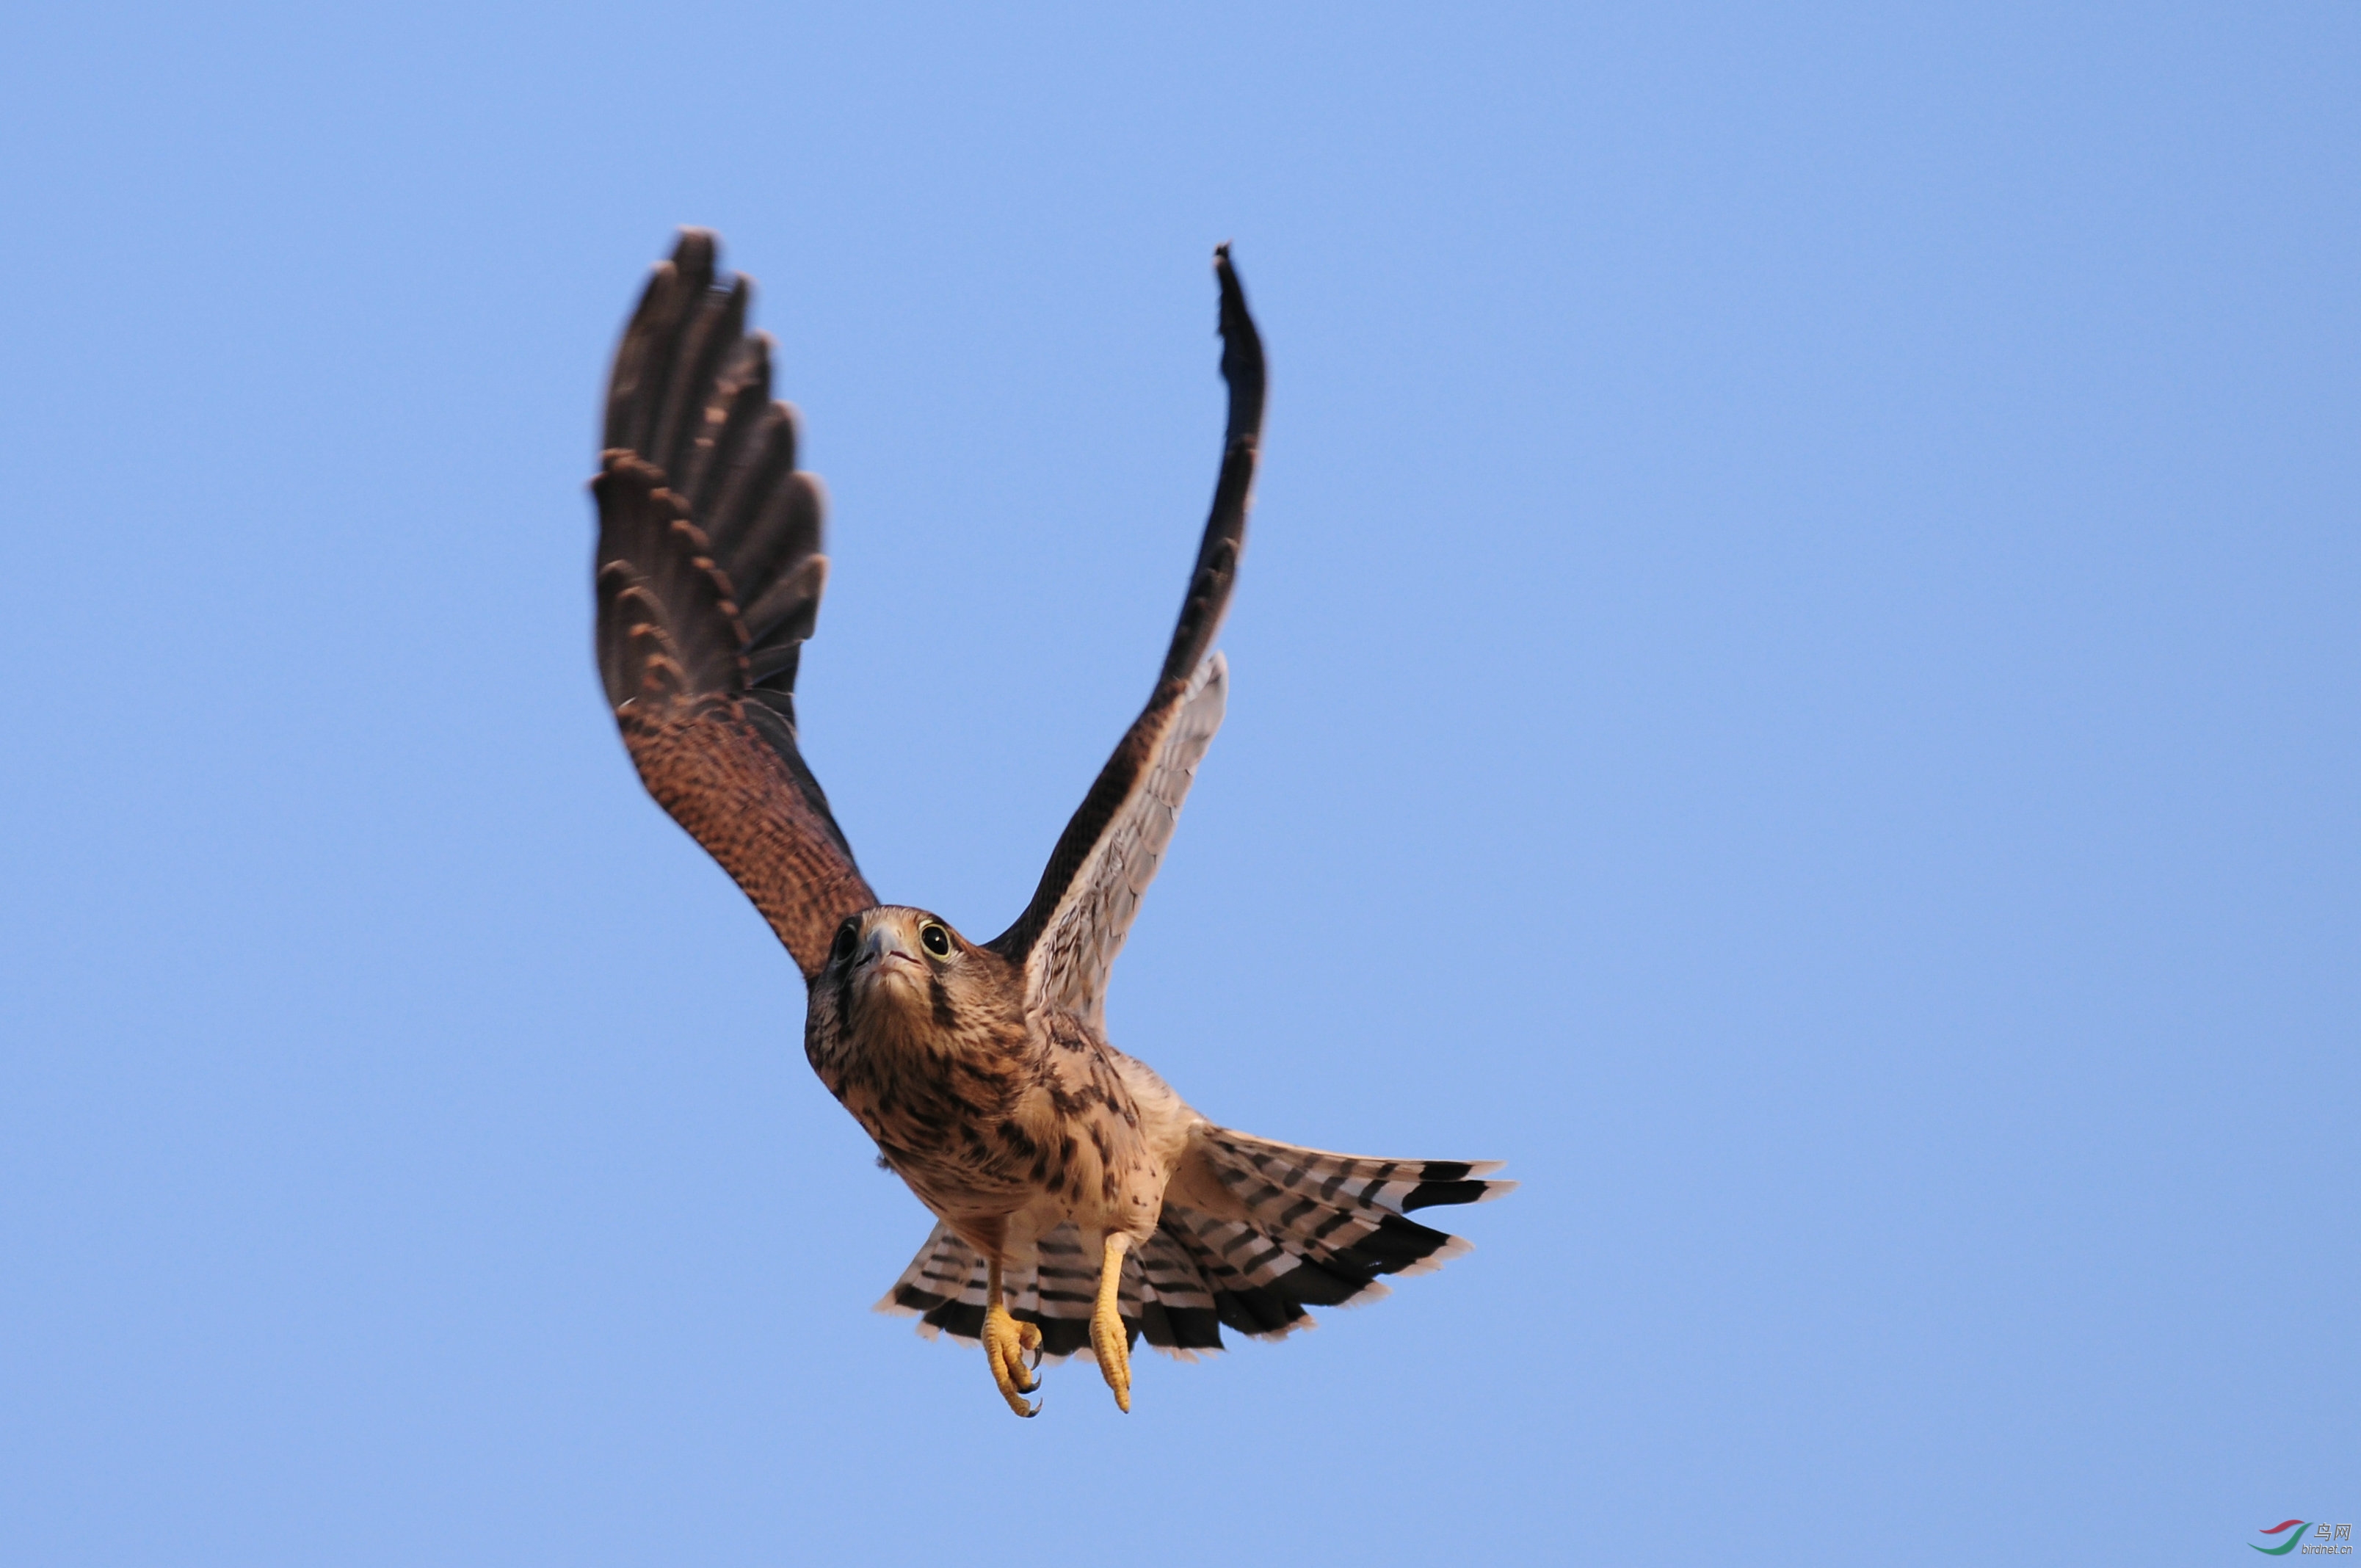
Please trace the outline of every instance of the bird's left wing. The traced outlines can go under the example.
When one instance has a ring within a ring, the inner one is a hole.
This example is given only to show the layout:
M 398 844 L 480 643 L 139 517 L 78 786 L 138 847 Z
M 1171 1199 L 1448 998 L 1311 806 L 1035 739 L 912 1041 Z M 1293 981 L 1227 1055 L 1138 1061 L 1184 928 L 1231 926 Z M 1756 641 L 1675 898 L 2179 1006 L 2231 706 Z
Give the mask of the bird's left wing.
M 659 265 L 618 350 L 609 383 L 602 470 L 592 485 L 600 517 L 596 565 L 598 662 L 620 729 L 649 793 L 720 863 L 761 910 L 807 979 L 823 966 L 836 926 L 847 916 L 877 904 L 798 749 L 792 694 L 802 644 L 813 630 L 829 564 L 818 549 L 822 499 L 812 477 L 796 469 L 793 411 L 771 399 L 767 338 L 742 331 L 750 290 L 743 277 L 717 287 L 714 236 L 686 229 L 671 260 Z
M 1180 807 L 1224 710 L 1226 663 L 1210 648 L 1228 602 L 1242 544 L 1257 460 L 1266 373 L 1260 342 L 1225 245 L 1214 253 L 1229 413 L 1216 491 L 1186 598 L 1159 679 L 1145 707 L 1126 732 L 1061 835 L 1031 903 L 1014 925 L 988 946 L 1025 970 L 1028 1003 L 1062 1008 L 1100 1025 L 1108 974 L 1173 831 Z

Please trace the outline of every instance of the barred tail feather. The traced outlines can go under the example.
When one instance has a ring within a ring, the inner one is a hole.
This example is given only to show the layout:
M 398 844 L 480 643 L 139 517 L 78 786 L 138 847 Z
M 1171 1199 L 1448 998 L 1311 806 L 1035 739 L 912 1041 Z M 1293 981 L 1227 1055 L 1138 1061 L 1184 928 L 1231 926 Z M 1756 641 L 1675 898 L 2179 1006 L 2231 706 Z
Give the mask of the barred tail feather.
M 1154 1235 L 1126 1257 L 1120 1308 L 1131 1337 L 1185 1360 L 1223 1348 L 1222 1328 L 1271 1340 L 1313 1325 L 1307 1307 L 1356 1305 L 1389 1293 L 1380 1276 L 1425 1274 L 1472 1249 L 1470 1243 L 1406 1218 L 1422 1207 L 1488 1201 L 1514 1189 L 1516 1182 L 1488 1179 L 1501 1163 L 1375 1159 L 1285 1145 L 1200 1123 Z M 1042 1237 L 1034 1261 L 1007 1268 L 1003 1278 L 1012 1316 L 1041 1328 L 1045 1361 L 1086 1350 L 1098 1263 L 1071 1223 Z M 877 1309 L 921 1315 L 920 1333 L 979 1340 L 984 1310 L 986 1261 L 939 1223 Z
M 1202 1123 L 1193 1130 L 1185 1175 L 1211 1179 L 1191 1181 L 1192 1207 L 1168 1199 L 1159 1234 L 1174 1236 L 1187 1248 L 1213 1289 L 1220 1322 L 1253 1337 L 1278 1338 L 1312 1323 L 1306 1307 L 1355 1305 L 1388 1294 L 1380 1276 L 1427 1273 L 1472 1249 L 1468 1242 L 1406 1218 L 1407 1212 L 1426 1207 L 1486 1201 L 1512 1190 L 1516 1182 L 1487 1179 L 1500 1162 L 1395 1160 L 1345 1155 L 1287 1145 Z M 1219 1194 L 1221 1212 L 1202 1196 L 1209 1187 Z
M 1012 1316 L 1042 1330 L 1042 1361 L 1054 1364 L 1089 1346 L 1089 1319 L 1096 1299 L 1098 1259 L 1086 1250 L 1078 1228 L 1069 1222 L 1041 1238 L 1030 1261 L 1013 1262 L 1004 1269 L 1004 1294 Z M 988 1271 L 986 1259 L 939 1222 L 902 1275 L 875 1307 L 881 1312 L 919 1315 L 918 1332 L 928 1339 L 946 1332 L 955 1339 L 980 1341 L 986 1303 Z M 1170 1264 L 1142 1271 L 1154 1243 L 1127 1256 L 1120 1295 L 1121 1310 L 1135 1341 L 1146 1325 L 1160 1325 L 1168 1310 L 1150 1282 L 1170 1276 Z
M 947 1224 L 939 1221 L 915 1256 L 874 1310 L 882 1312 L 922 1314 L 919 1333 L 930 1338 L 947 1330 L 956 1338 L 980 1341 L 984 1312 L 987 1278 L 984 1258 L 954 1234 Z

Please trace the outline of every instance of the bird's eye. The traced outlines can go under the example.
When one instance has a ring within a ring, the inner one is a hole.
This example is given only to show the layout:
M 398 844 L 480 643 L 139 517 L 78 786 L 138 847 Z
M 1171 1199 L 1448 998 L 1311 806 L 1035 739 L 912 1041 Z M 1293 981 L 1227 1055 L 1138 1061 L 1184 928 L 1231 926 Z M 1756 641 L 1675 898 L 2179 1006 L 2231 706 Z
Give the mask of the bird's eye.
M 839 964 L 846 962 L 853 954 L 858 939 L 857 921 L 848 920 L 840 927 L 832 945 L 829 961 Z
M 949 957 L 951 951 L 951 942 L 948 931 L 939 924 L 929 922 L 922 926 L 919 935 L 922 945 L 928 952 L 938 958 Z

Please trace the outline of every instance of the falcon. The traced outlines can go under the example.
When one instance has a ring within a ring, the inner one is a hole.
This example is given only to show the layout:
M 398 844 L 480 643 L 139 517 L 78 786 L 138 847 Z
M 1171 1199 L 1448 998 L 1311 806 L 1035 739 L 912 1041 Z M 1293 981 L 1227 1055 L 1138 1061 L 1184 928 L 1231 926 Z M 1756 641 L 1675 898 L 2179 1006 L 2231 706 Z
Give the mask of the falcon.
M 596 651 L 607 698 L 645 788 L 745 891 L 795 960 L 807 987 L 804 1042 L 810 1065 L 937 1223 L 879 1308 L 922 1316 L 921 1332 L 980 1342 L 999 1393 L 1018 1416 L 1037 1414 L 1038 1367 L 1087 1348 L 1126 1412 L 1137 1339 L 1184 1359 L 1223 1347 L 1222 1328 L 1271 1339 L 1312 1324 L 1308 1309 L 1382 1296 L 1381 1276 L 1428 1272 L 1469 1245 L 1405 1217 L 1423 1207 L 1483 1201 L 1509 1190 L 1495 1162 L 1369 1158 L 1276 1143 L 1209 1122 L 1145 1064 L 1111 1045 L 1103 1024 L 1105 983 L 1225 706 L 1227 664 L 1213 646 L 1240 561 L 1266 394 L 1263 351 L 1226 245 L 1213 253 L 1229 415 L 1213 500 L 1179 618 L 1149 696 L 1056 842 L 1034 895 L 1006 931 L 979 943 L 927 909 L 882 902 L 865 880 L 798 745 L 794 688 L 827 580 L 820 488 L 797 464 L 797 414 L 772 396 L 771 340 L 747 329 L 750 280 L 719 275 L 716 237 L 691 228 L 652 275 L 611 366 L 597 498 Z

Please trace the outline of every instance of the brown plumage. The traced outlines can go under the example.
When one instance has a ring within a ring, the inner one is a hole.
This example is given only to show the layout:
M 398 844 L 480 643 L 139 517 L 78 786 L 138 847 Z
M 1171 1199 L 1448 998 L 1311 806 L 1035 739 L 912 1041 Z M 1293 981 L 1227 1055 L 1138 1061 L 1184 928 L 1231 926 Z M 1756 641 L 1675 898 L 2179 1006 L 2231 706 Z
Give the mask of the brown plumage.
M 649 791 L 747 891 L 807 980 L 807 1057 L 939 1223 L 883 1307 L 923 1313 L 927 1328 L 982 1340 L 1003 1397 L 1028 1415 L 1027 1358 L 1091 1347 L 1120 1403 L 1129 1409 L 1128 1343 L 1138 1336 L 1182 1356 L 1221 1347 L 1221 1326 L 1274 1338 L 1310 1322 L 1305 1308 L 1381 1295 L 1378 1276 L 1431 1269 L 1466 1245 L 1403 1217 L 1427 1204 L 1482 1201 L 1514 1184 L 1481 1179 L 1496 1164 L 1367 1159 L 1267 1142 L 1213 1124 L 1104 1036 L 1104 987 L 1226 699 L 1226 664 L 1212 648 L 1235 576 L 1258 452 L 1264 387 L 1262 348 L 1225 247 L 1215 253 L 1230 411 L 1216 491 L 1180 618 L 1150 696 L 1060 837 L 1034 897 L 1006 932 L 978 945 L 924 910 L 878 904 L 797 748 L 793 686 L 826 580 L 818 486 L 796 467 L 796 416 L 770 397 L 769 340 L 744 333 L 748 281 L 717 283 L 715 240 L 691 229 L 653 278 L 615 356 L 598 497 L 598 661 L 627 747 Z

